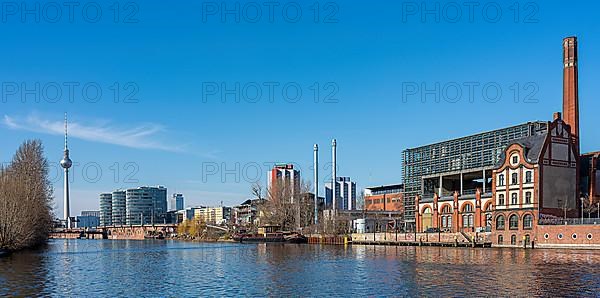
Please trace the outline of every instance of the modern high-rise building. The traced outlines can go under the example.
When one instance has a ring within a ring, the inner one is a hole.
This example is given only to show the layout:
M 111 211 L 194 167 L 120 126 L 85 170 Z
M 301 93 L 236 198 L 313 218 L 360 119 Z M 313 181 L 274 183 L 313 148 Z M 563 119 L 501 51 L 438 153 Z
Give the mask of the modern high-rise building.
M 183 194 L 178 193 L 174 193 L 172 196 L 170 204 L 170 210 L 175 211 L 183 210 L 184 208 L 184 198 Z
M 289 200 L 291 201 L 295 195 L 300 195 L 300 171 L 295 169 L 293 164 L 276 164 L 268 173 L 268 183 L 267 187 L 268 191 L 274 194 L 281 193 L 290 196 Z
M 335 200 L 337 205 L 335 209 L 338 210 L 356 210 L 356 183 L 351 181 L 350 177 L 336 177 L 336 191 L 337 199 Z M 333 194 L 332 183 L 328 182 L 325 186 L 325 192 L 326 208 L 331 209 L 334 201 L 333 198 Z
M 126 225 L 155 224 L 164 223 L 167 210 L 167 189 L 162 186 L 155 187 L 143 186 L 138 188 L 126 189 Z
M 112 192 L 112 224 L 116 226 L 119 225 L 126 225 L 126 190 L 116 190 Z
M 101 193 L 99 197 L 100 205 L 100 226 L 111 226 L 112 224 L 112 193 Z

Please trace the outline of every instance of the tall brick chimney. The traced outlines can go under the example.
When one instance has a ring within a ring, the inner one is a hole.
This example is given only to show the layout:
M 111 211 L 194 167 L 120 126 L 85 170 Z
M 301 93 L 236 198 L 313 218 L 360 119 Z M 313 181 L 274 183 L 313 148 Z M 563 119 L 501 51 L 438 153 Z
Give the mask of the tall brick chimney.
M 575 36 L 563 38 L 563 41 L 563 111 L 562 115 L 564 122 L 570 125 L 572 134 L 574 139 L 574 144 L 579 154 L 579 115 L 578 92 L 578 64 L 577 41 Z

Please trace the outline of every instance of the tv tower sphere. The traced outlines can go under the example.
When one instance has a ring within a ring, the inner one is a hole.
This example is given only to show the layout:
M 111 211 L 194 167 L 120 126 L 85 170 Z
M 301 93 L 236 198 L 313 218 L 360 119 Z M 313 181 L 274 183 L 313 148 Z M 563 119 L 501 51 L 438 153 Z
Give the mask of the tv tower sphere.
M 60 162 L 61 167 L 67 169 L 71 167 L 72 166 L 72 162 L 68 155 L 68 150 L 66 150 L 65 156 L 63 158 Z

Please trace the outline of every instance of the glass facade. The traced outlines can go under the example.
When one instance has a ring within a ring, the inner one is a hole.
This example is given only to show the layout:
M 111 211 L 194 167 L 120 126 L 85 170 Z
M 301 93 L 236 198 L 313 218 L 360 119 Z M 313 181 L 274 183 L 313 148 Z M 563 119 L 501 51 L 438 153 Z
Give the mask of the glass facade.
M 126 225 L 126 190 L 117 190 L 112 192 L 112 221 L 113 225 Z
M 110 193 L 103 193 L 101 194 L 100 195 L 100 226 L 111 226 L 112 224 L 112 194 Z
M 145 186 L 126 190 L 126 225 L 155 224 L 160 224 L 164 222 L 166 218 L 167 206 L 167 189 L 163 187 L 149 187 Z
M 540 134 L 547 130 L 547 122 L 538 121 L 525 123 L 519 125 L 437 143 L 404 150 L 402 154 L 402 170 L 404 190 L 405 221 L 414 223 L 415 217 L 415 196 L 424 194 L 423 185 L 423 176 L 465 171 L 493 167 L 498 161 L 505 147 L 513 141 L 530 136 Z

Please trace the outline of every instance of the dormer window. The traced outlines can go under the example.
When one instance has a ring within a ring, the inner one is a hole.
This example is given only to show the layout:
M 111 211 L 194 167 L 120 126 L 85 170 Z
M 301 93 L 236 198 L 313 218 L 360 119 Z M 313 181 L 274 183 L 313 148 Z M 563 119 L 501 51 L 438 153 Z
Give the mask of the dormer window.
M 519 154 L 517 153 L 515 153 L 511 155 L 510 159 L 510 163 L 513 167 L 514 166 L 518 165 L 519 161 Z

